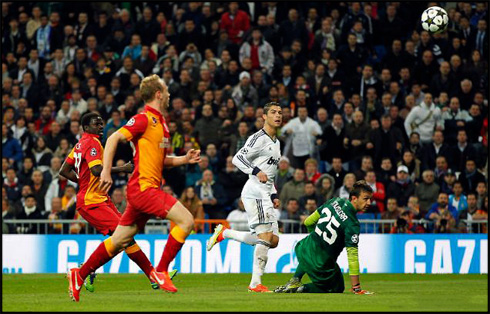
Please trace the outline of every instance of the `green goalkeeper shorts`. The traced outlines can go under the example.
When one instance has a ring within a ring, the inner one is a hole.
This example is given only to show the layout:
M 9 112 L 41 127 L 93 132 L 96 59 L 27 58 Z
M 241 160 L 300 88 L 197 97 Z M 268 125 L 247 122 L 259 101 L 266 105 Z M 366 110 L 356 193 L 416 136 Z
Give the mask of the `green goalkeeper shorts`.
M 345 288 L 344 282 L 343 275 L 338 265 L 336 264 L 334 269 L 325 271 L 317 271 L 303 267 L 313 283 L 309 284 L 306 284 L 304 292 L 315 293 L 343 293 Z

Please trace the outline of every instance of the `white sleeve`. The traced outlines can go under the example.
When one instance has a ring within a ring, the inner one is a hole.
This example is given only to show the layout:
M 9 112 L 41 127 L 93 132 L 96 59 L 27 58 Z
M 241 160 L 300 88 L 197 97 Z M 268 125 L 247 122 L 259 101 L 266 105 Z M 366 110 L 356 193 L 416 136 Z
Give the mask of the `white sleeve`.
M 413 108 L 408 115 L 405 120 L 404 124 L 405 130 L 409 138 L 412 131 L 411 124 L 414 120 L 416 116 L 418 110 L 417 108 Z
M 246 174 L 257 174 L 260 170 L 255 166 L 253 162 L 259 154 L 262 145 L 260 145 L 262 139 L 259 138 L 257 134 L 249 137 L 246 142 L 244 146 L 237 152 L 233 158 L 232 163 L 243 172 Z

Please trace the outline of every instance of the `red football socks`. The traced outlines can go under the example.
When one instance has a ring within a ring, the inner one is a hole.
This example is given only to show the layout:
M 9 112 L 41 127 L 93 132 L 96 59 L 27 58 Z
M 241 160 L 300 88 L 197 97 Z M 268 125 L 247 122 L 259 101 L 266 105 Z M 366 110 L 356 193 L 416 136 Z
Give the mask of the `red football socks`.
M 125 249 L 125 251 L 129 258 L 136 263 L 145 274 L 148 278 L 150 278 L 150 274 L 153 269 L 153 266 L 144 253 L 140 248 L 137 243 L 136 243 Z
M 184 232 L 177 224 L 172 230 L 170 234 L 160 261 L 156 269 L 157 272 L 168 272 L 168 267 L 170 263 L 175 257 L 181 249 L 184 243 L 188 233 Z
M 101 266 L 105 264 L 113 258 L 117 253 L 112 244 L 112 239 L 108 238 L 98 246 L 96 250 L 92 253 L 88 260 L 84 263 L 80 269 L 80 276 L 83 281 L 90 273 L 94 272 Z

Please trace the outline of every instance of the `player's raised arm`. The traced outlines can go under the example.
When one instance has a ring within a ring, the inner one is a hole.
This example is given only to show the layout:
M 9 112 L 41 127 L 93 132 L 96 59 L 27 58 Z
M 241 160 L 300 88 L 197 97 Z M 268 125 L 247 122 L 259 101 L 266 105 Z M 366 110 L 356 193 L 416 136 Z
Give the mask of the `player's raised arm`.
M 166 156 L 164 163 L 165 168 L 177 167 L 182 165 L 199 163 L 201 161 L 200 154 L 200 150 L 190 149 L 185 156 Z

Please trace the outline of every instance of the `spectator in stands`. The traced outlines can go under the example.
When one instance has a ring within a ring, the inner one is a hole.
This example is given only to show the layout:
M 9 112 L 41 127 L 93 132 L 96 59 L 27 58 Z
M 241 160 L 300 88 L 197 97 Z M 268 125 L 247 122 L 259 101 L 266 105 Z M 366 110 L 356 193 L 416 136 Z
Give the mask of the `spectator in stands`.
M 249 231 L 250 229 L 248 225 L 248 216 L 247 212 L 246 212 L 242 201 L 240 197 L 237 202 L 237 209 L 231 211 L 228 215 L 226 219 L 227 220 L 229 224 L 231 229 L 239 231 Z
M 335 191 L 335 180 L 331 175 L 327 174 L 322 174 L 318 179 L 315 184 L 316 188 L 316 194 L 319 195 L 323 197 L 324 201 L 328 201 L 332 198 Z
M 452 97 L 450 101 L 449 110 L 444 111 L 442 114 L 442 118 L 444 122 L 444 133 L 446 141 L 449 145 L 454 145 L 457 141 L 456 137 L 458 129 L 464 128 L 467 122 L 469 122 L 473 120 L 468 111 L 460 109 L 460 103 L 458 97 Z
M 357 179 L 358 178 L 363 178 L 365 177 L 367 172 L 374 169 L 373 164 L 372 156 L 366 155 L 362 157 L 361 163 L 361 167 L 357 170 L 354 173 Z
M 12 234 L 16 232 L 14 224 L 9 223 L 5 223 L 5 220 L 14 219 L 16 219 L 15 218 L 14 214 L 12 209 L 11 211 L 10 205 L 8 199 L 2 199 L 2 234 Z
M 205 213 L 209 216 L 210 219 L 226 219 L 226 211 L 224 205 L 226 204 L 227 198 L 225 191 L 221 185 L 213 180 L 213 172 L 208 169 L 203 172 L 201 180 L 196 183 L 196 194 L 202 202 Z
M 26 156 L 23 161 L 22 168 L 17 172 L 17 176 L 19 180 L 19 182 L 23 185 L 32 185 L 32 181 L 31 177 L 34 170 L 34 162 L 32 157 L 28 156 Z
M 250 26 L 250 19 L 246 12 L 238 9 L 238 2 L 230 2 L 229 7 L 229 11 L 225 13 L 221 16 L 220 25 L 220 29 L 225 30 L 228 34 L 229 39 L 235 44 L 239 44 L 243 40 L 245 33 L 249 30 Z
M 467 202 L 467 198 L 463 193 L 463 188 L 461 182 L 457 181 L 456 180 L 453 187 L 453 191 L 454 193 L 449 195 L 449 203 L 454 207 L 460 212 L 463 210 L 467 209 L 468 205 Z
M 402 165 L 397 168 L 396 181 L 389 183 L 387 190 L 387 198 L 392 197 L 397 199 L 398 206 L 402 207 L 407 205 L 408 199 L 411 195 L 413 195 L 415 191 L 415 187 L 414 183 L 410 180 L 408 168 Z
M 2 124 L 2 155 L 8 159 L 10 165 L 17 167 L 17 165 L 21 163 L 23 156 L 23 152 L 20 143 L 17 139 L 13 138 L 9 131 L 7 126 L 4 124 Z
M 51 206 L 51 211 L 48 216 L 48 221 L 53 221 L 63 219 L 62 210 L 61 199 L 58 197 L 56 197 L 52 199 Z M 57 234 L 62 233 L 63 227 L 64 226 L 60 223 L 49 223 L 47 227 L 48 227 L 48 233 L 51 234 Z
M 440 191 L 445 193 L 449 195 L 453 193 L 453 188 L 456 181 L 456 176 L 454 172 L 450 169 L 448 169 L 443 176 L 443 180 L 438 182 L 439 185 L 440 183 Z
M 323 134 L 318 122 L 308 117 L 308 109 L 305 107 L 298 107 L 298 117 L 291 119 L 286 125 L 282 127 L 281 132 L 292 137 L 292 150 L 294 158 L 292 165 L 297 168 L 303 166 L 306 160 L 310 158 L 314 148 L 314 141 L 317 136 Z
M 255 109 L 258 105 L 258 94 L 256 89 L 252 86 L 251 82 L 251 78 L 249 72 L 244 71 L 239 74 L 239 83 L 232 88 L 231 96 L 239 108 L 243 108 L 245 105 L 250 104 L 254 106 Z
M 432 220 L 434 223 L 434 232 L 439 233 L 451 233 L 456 231 L 455 228 L 457 224 L 459 216 L 457 211 L 448 201 L 448 195 L 445 193 L 439 193 L 437 200 L 430 208 L 428 212 L 425 216 L 425 219 Z
M 450 167 L 455 171 L 462 172 L 464 169 L 466 160 L 470 159 L 473 160 L 477 160 L 477 152 L 474 146 L 470 142 L 469 144 L 467 134 L 464 129 L 460 129 L 462 130 L 457 131 L 457 142 L 452 148 L 452 157 L 453 165 Z
M 414 154 L 411 150 L 407 149 L 403 152 L 402 158 L 403 159 L 398 162 L 397 166 L 404 165 L 408 168 L 410 177 L 413 183 L 418 181 L 420 177 L 421 165 L 421 161 L 417 158 L 416 158 Z
M 401 211 L 398 207 L 397 203 L 397 199 L 393 197 L 388 197 L 387 202 L 386 211 L 382 213 L 381 218 L 382 219 L 396 220 L 400 217 Z M 383 224 L 383 233 L 389 233 L 390 231 L 390 225 L 388 224 Z
M 293 175 L 293 179 L 285 183 L 279 195 L 282 206 L 286 206 L 287 201 L 292 198 L 299 200 L 304 194 L 305 179 L 305 175 L 304 170 L 300 168 L 296 168 Z
M 45 181 L 50 183 L 47 190 L 44 201 L 45 201 L 45 205 L 44 210 L 42 213 L 44 216 L 44 211 L 46 212 L 51 212 L 51 209 L 52 199 L 56 197 L 62 198 L 65 193 L 66 188 L 70 185 L 71 185 L 75 184 L 73 183 L 62 176 L 57 177 L 51 181 Z
M 22 212 L 19 213 L 16 217 L 17 220 L 29 220 L 42 219 L 43 217 L 40 210 L 37 206 L 36 196 L 32 195 L 26 196 L 25 204 Z M 40 232 L 39 224 L 29 223 L 28 224 L 24 223 L 18 223 L 16 229 L 18 234 L 36 234 Z
M 341 114 L 337 113 L 332 116 L 332 123 L 323 130 L 323 132 L 317 141 L 317 145 L 320 145 L 319 150 L 320 154 L 320 158 L 322 162 L 323 166 L 320 167 L 320 170 L 330 171 L 332 167 L 333 160 L 336 156 L 340 159 L 345 160 L 345 156 L 346 152 L 343 144 L 343 140 L 345 136 L 345 129 Z M 343 177 L 340 181 L 342 182 Z
M 475 192 L 479 182 L 485 182 L 485 176 L 477 170 L 475 161 L 469 158 L 466 162 L 464 171 L 460 174 L 459 181 L 461 181 L 463 188 L 466 193 Z
M 384 206 L 386 194 L 384 185 L 380 182 L 377 182 L 376 177 L 375 171 L 371 169 L 371 170 L 366 171 L 364 178 L 369 186 L 370 185 L 373 190 L 373 195 L 371 205 L 367 212 L 383 213 L 385 209 Z
M 417 197 L 418 196 L 412 195 L 414 196 L 410 196 L 406 207 L 405 206 L 406 210 L 410 211 L 412 220 L 413 219 L 421 219 L 424 217 L 420 214 L 420 210 L 419 201 Z
M 479 209 L 483 209 L 485 206 L 484 202 L 487 195 L 487 183 L 484 181 L 479 181 L 477 184 L 476 190 L 478 207 Z
M 194 132 L 194 137 L 195 135 L 202 147 L 206 147 L 210 143 L 219 144 L 219 139 L 217 131 L 221 126 L 221 122 L 218 118 L 214 117 L 211 105 L 204 105 L 202 109 L 202 117 L 196 121 Z
M 343 198 L 348 199 L 350 191 L 351 191 L 356 180 L 356 176 L 352 173 L 347 173 L 344 177 L 343 181 L 343 185 L 338 189 L 335 192 L 334 197 L 339 197 Z
M 404 139 L 401 131 L 397 128 L 392 126 L 393 122 L 389 115 L 383 115 L 381 118 L 381 127 L 370 132 L 369 139 L 366 145 L 367 151 L 372 151 L 374 154 L 374 165 L 377 169 L 380 165 L 383 157 L 388 157 L 393 160 L 398 160 L 400 157 L 402 148 L 404 143 Z
M 434 172 L 431 170 L 425 170 L 422 174 L 422 181 L 415 189 L 415 196 L 417 196 L 419 200 L 421 214 L 424 215 L 428 212 L 430 206 L 436 201 L 440 191 L 440 186 L 435 182 L 434 177 Z
M 226 159 L 226 163 L 225 168 L 218 172 L 218 177 L 217 182 L 221 184 L 221 186 L 226 187 L 226 191 L 228 196 L 228 201 L 226 202 L 226 206 L 232 206 L 235 201 L 240 197 L 241 191 L 244 185 L 248 179 L 247 175 L 240 171 L 236 167 L 232 162 L 233 156 L 228 156 Z M 214 145 L 210 144 L 208 145 Z
M 306 181 L 304 187 L 304 192 L 302 196 L 299 199 L 300 210 L 303 211 L 306 209 L 306 205 L 309 199 L 314 199 L 316 204 L 322 204 L 326 201 L 325 200 L 322 195 L 316 193 L 315 185 L 310 181 Z
M 289 158 L 282 156 L 279 162 L 278 167 L 278 171 L 275 178 L 275 182 L 274 183 L 278 194 L 280 194 L 285 183 L 289 181 L 293 178 L 293 174 L 294 170 L 290 165 Z
M 251 58 L 252 62 L 252 70 L 258 70 L 271 76 L 274 63 L 274 52 L 272 46 L 268 42 L 263 39 L 262 34 L 260 28 L 253 28 L 251 32 L 251 36 L 248 40 L 243 42 L 242 46 L 240 48 L 240 63 L 242 63 L 245 57 Z
M 127 204 L 125 197 L 125 194 L 122 188 L 117 188 L 112 192 L 111 199 L 112 201 L 115 206 L 120 213 L 123 214 L 126 208 Z
M 300 224 L 301 222 L 300 214 L 299 209 L 300 209 L 298 200 L 294 198 L 288 199 L 284 210 L 281 211 L 280 220 L 293 220 L 296 222 L 284 222 L 282 228 L 281 232 L 286 233 L 299 233 L 301 228 Z
M 460 211 L 458 217 L 459 221 L 458 228 L 460 232 L 465 233 L 477 233 L 475 232 L 481 233 L 485 231 L 481 228 L 482 224 L 475 224 L 470 221 L 477 220 L 481 220 L 488 219 L 488 213 L 481 209 L 477 206 L 477 202 L 476 193 L 470 192 L 467 196 L 467 208 Z
M 310 158 L 305 161 L 304 165 L 305 169 L 306 181 L 311 181 L 315 185 L 317 181 L 321 174 L 318 170 L 318 165 L 317 161 L 313 158 Z
M 186 188 L 183 192 L 179 200 L 189 211 L 193 215 L 194 219 L 205 219 L 204 214 L 203 203 L 196 194 L 195 188 L 191 186 Z M 201 233 L 203 230 L 203 224 L 196 224 L 196 231 Z
M 9 167 L 6 171 L 6 176 L 4 180 L 3 181 L 3 187 L 5 187 L 7 192 L 7 198 L 13 202 L 14 202 L 20 199 L 21 197 L 22 185 L 17 177 L 15 169 Z
M 36 203 L 40 211 L 41 212 L 45 211 L 45 196 L 47 192 L 49 185 L 49 183 L 45 182 L 44 179 L 42 171 L 38 169 L 37 169 L 33 171 L 32 176 L 32 191 L 34 196 L 35 194 L 36 202 Z
M 426 92 L 423 102 L 418 106 L 414 107 L 406 118 L 404 124 L 407 135 L 409 135 L 413 132 L 419 133 L 421 142 L 423 144 L 429 144 L 431 141 L 434 129 L 443 130 L 444 127 L 440 109 L 436 107 L 432 100 L 432 94 Z
M 327 173 L 329 174 L 334 178 L 335 182 L 335 190 L 339 189 L 343 184 L 344 180 L 344 178 L 347 173 L 344 169 L 342 161 L 343 160 L 339 157 L 333 157 L 332 160 L 332 169 Z
M 425 144 L 421 152 L 422 156 L 422 170 L 431 169 L 435 169 L 436 165 L 436 158 L 440 156 L 444 157 L 449 164 L 451 159 L 452 161 L 451 154 L 451 149 L 449 145 L 444 142 L 444 137 L 442 131 L 436 130 L 432 137 L 432 142 Z
M 349 171 L 353 172 L 359 169 L 361 159 L 364 154 L 366 149 L 366 145 L 368 141 L 368 137 L 370 126 L 364 121 L 364 117 L 362 111 L 356 111 L 353 115 L 353 123 L 347 125 L 346 130 L 346 136 L 344 139 L 344 146 L 348 151 L 347 155 L 351 158 L 349 161 Z
M 59 177 L 59 171 L 61 168 L 62 162 L 61 158 L 57 157 L 52 157 L 50 163 L 50 168 L 47 170 L 43 172 L 44 180 L 46 182 L 51 182 L 55 179 Z
M 44 171 L 48 169 L 50 165 L 51 159 L 53 155 L 53 153 L 46 145 L 45 137 L 41 136 L 37 138 L 36 143 L 33 149 L 32 150 L 32 154 L 35 159 L 36 164 L 38 169 Z

